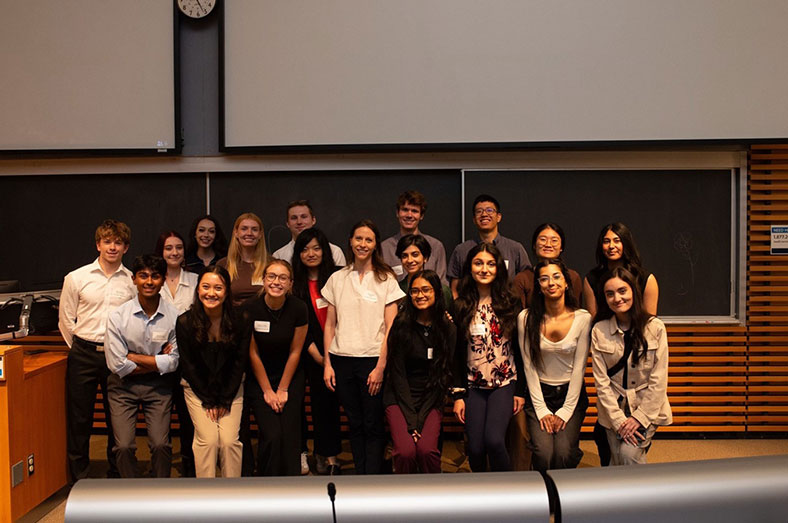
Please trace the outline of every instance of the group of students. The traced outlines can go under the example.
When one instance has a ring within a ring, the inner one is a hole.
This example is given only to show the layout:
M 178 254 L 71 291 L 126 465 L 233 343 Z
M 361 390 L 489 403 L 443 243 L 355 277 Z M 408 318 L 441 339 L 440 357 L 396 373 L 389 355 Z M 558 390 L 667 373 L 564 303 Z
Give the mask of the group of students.
M 228 243 L 213 216 L 196 219 L 186 242 L 175 230 L 161 234 L 154 255 L 138 256 L 129 272 L 120 262 L 131 241 L 128 226 L 108 219 L 96 230 L 97 261 L 66 275 L 61 300 L 61 332 L 71 348 L 68 360 L 68 452 L 73 481 L 86 476 L 95 387 L 101 383 L 108 417 L 108 459 L 123 478 L 137 475 L 134 441 L 138 405 L 145 411 L 154 476 L 168 476 L 172 453 L 169 443 L 170 408 L 178 408 L 184 464 L 193 457 L 197 477 L 214 477 L 218 463 L 222 475 L 299 475 L 306 442 L 303 393 L 309 383 L 318 472 L 340 474 L 340 404 L 346 413 L 356 474 L 383 473 L 385 446 L 391 437 L 393 470 L 398 473 L 440 472 L 441 418 L 449 397 L 458 420 L 466 426 L 468 460 L 473 471 L 576 467 L 580 461 L 579 434 L 588 404 L 583 377 L 590 350 L 597 392 L 598 424 L 594 431 L 603 464 L 643 463 L 656 427 L 672 422 L 666 391 L 668 351 L 665 327 L 656 316 L 657 280 L 643 269 L 630 231 L 620 222 L 604 226 L 597 245 L 597 266 L 582 280 L 559 259 L 566 243 L 561 227 L 543 223 L 534 232 L 532 246 L 538 262 L 532 267 L 523 246 L 497 232 L 503 214 L 494 197 L 480 194 L 472 205 L 479 237 L 457 245 L 447 263 L 443 243 L 419 230 L 427 202 L 418 191 L 406 191 L 396 202 L 400 233 L 383 241 L 374 222 L 362 219 L 352 227 L 347 242 L 347 256 L 317 228 L 313 209 L 305 199 L 288 204 L 286 222 L 293 240 L 269 256 L 260 219 L 250 212 L 237 217 Z M 527 444 L 534 456 L 525 464 L 512 461 L 513 446 Z M 248 413 L 253 413 L 259 430 L 257 456 L 252 455 Z M 527 430 L 507 442 L 507 435 L 524 417 Z

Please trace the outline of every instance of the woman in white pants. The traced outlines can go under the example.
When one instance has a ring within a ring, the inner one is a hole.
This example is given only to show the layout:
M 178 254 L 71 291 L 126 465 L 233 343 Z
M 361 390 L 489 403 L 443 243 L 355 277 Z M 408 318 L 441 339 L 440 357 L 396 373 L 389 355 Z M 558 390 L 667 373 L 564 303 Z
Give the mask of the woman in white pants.
M 239 431 L 243 402 L 243 392 L 242 381 L 246 364 L 248 340 L 242 320 L 233 313 L 229 273 L 224 268 L 210 265 L 199 278 L 193 307 L 177 319 L 176 332 L 182 370 L 184 395 L 195 430 L 193 445 L 196 477 L 215 477 L 218 458 L 223 477 L 240 477 L 243 446 L 239 439 Z

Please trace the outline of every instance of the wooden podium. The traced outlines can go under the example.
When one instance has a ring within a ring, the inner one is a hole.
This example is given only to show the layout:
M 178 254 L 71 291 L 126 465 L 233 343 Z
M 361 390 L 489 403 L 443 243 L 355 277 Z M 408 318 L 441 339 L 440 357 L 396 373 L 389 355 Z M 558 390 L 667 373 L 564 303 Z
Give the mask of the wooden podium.
M 0 357 L 2 361 L 2 374 L 0 378 L 0 522 L 14 522 L 68 483 L 66 447 L 66 390 L 65 385 L 67 352 L 57 348 L 36 354 L 24 354 L 30 347 L 14 345 L 0 345 Z M 28 459 L 33 456 L 33 474 L 28 471 Z

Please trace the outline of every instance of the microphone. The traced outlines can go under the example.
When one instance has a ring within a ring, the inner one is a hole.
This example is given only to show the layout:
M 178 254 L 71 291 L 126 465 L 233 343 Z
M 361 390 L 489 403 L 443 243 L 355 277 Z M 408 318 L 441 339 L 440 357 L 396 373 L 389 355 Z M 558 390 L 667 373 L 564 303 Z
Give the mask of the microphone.
M 330 499 L 332 505 L 332 509 L 333 523 L 337 522 L 335 506 L 336 488 L 335 484 L 332 482 L 327 483 L 327 492 Z

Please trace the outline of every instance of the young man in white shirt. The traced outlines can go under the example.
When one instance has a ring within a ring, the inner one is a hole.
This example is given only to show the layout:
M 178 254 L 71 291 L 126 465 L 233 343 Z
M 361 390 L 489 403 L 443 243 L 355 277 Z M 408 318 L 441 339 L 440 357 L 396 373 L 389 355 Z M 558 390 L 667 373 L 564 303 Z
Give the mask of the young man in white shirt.
M 160 293 L 166 272 L 166 264 L 160 256 L 144 255 L 136 258 L 132 266 L 133 280 L 138 292 L 137 298 L 124 303 L 108 316 L 105 349 L 106 365 L 112 373 L 108 379 L 108 397 L 116 443 L 114 449 L 118 469 L 122 478 L 138 477 L 136 454 L 136 426 L 137 414 L 140 404 L 144 413 L 150 448 L 153 477 L 170 477 L 172 458 L 169 431 L 172 402 L 172 388 L 180 384 L 173 384 L 172 373 L 177 369 L 178 359 L 175 326 L 179 312 L 173 305 L 161 299 Z
M 122 258 L 129 248 L 130 240 L 130 228 L 124 223 L 113 220 L 106 220 L 96 229 L 95 238 L 98 257 L 94 262 L 72 271 L 65 278 L 61 294 L 59 309 L 59 329 L 66 343 L 70 348 L 67 361 L 67 451 L 71 483 L 88 476 L 90 450 L 89 446 L 97 388 L 101 386 L 107 429 L 107 457 L 110 466 L 108 476 L 117 478 L 118 474 L 113 452 L 114 438 L 107 399 L 107 378 L 109 374 L 103 353 L 107 318 L 111 310 L 136 296 L 136 289 L 131 280 L 131 272 L 122 265 Z
M 286 215 L 286 225 L 291 233 L 291 240 L 285 245 L 273 253 L 274 258 L 283 260 L 292 263 L 295 240 L 301 232 L 314 226 L 316 222 L 312 207 L 308 200 L 296 200 L 288 204 Z M 330 242 L 329 244 L 334 262 L 337 267 L 344 267 L 346 262 L 342 248 Z
M 424 265 L 424 269 L 434 270 L 444 284 L 448 284 L 446 277 L 446 259 L 445 248 L 441 241 L 420 231 L 419 226 L 425 215 L 427 207 L 427 202 L 425 196 L 416 190 L 409 190 L 399 195 L 396 205 L 396 214 L 399 224 L 399 233 L 384 240 L 381 244 L 382 253 L 385 262 L 392 267 L 397 277 L 398 281 L 402 281 L 407 275 L 396 252 L 397 243 L 401 237 L 408 234 L 421 235 L 426 239 L 432 250 L 429 259 Z

